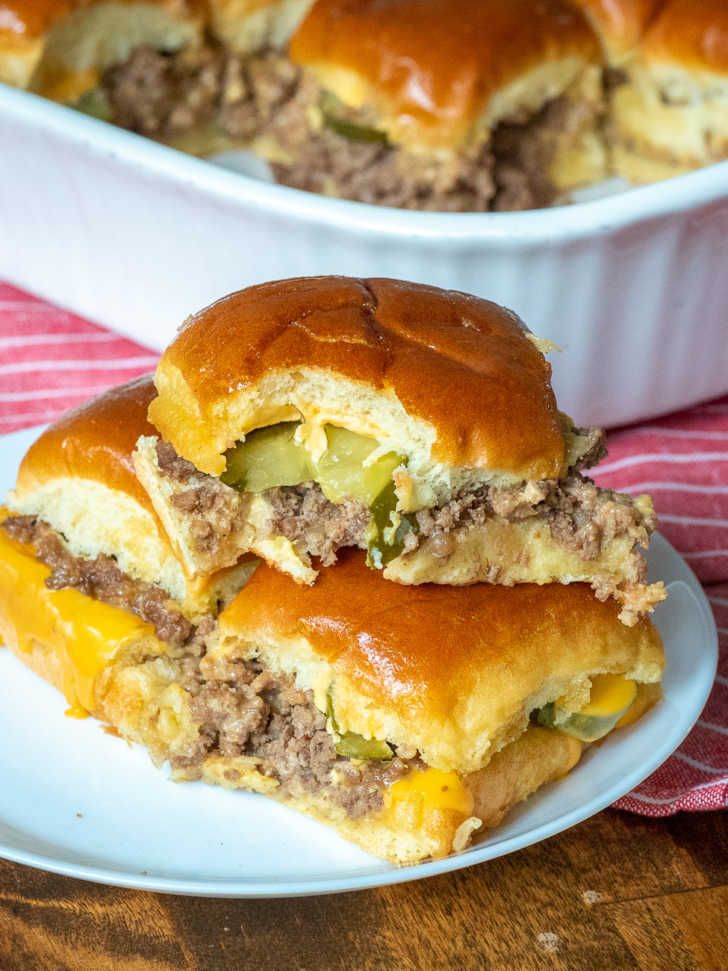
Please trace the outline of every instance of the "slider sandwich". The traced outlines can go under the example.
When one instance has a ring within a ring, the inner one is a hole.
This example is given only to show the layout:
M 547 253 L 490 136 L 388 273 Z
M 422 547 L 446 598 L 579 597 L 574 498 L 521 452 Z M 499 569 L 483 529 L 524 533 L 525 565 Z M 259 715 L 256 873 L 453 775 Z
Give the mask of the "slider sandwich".
M 482 584 L 469 588 L 436 586 L 404 587 L 385 582 L 349 550 L 336 566 L 324 568 L 313 588 L 302 587 L 279 571 L 262 565 L 221 616 L 199 667 L 199 684 L 190 687 L 189 714 L 203 741 L 189 760 L 174 759 L 178 779 L 193 778 L 263 793 L 328 824 L 366 850 L 398 864 L 410 863 L 464 849 L 476 832 L 498 825 L 508 810 L 547 783 L 567 775 L 590 744 L 640 717 L 659 697 L 664 659 L 659 635 L 646 617 L 630 628 L 620 623 L 614 602 L 599 602 L 586 584 L 506 587 Z M 182 710 L 177 714 L 184 731 L 194 736 Z
M 155 390 L 148 376 L 107 393 L 63 417 L 33 444 L 20 465 L 16 486 L 0 516 L 0 631 L 3 641 L 35 670 L 62 689 L 73 709 L 104 715 L 99 686 L 109 666 L 139 658 L 169 658 L 201 651 L 202 634 L 211 627 L 220 606 L 232 598 L 250 573 L 251 563 L 243 561 L 207 575 L 188 576 L 146 494 L 136 478 L 131 457 L 138 436 L 154 431 L 146 422 L 146 412 Z
M 105 71 L 127 61 L 137 49 L 144 47 L 170 54 L 200 43 L 204 24 L 202 0 L 0 0 L 0 81 L 32 90 L 47 97 L 97 113 L 99 100 L 96 94 Z
M 199 780 L 268 795 L 325 823 L 370 852 L 402 865 L 464 849 L 477 832 L 498 825 L 509 809 L 546 784 L 569 773 L 587 746 L 640 717 L 658 699 L 663 657 L 659 635 L 646 617 L 630 628 L 620 622 L 613 601 L 600 602 L 585 584 L 453 587 L 402 587 L 385 581 L 350 550 L 336 566 L 324 568 L 312 589 L 263 564 L 204 635 L 173 646 L 154 625 L 90 584 L 74 583 L 45 564 L 44 538 L 22 530 L 11 517 L 0 528 L 0 634 L 4 643 L 28 666 L 65 693 L 75 713 L 92 712 L 125 739 L 145 744 L 156 763 L 169 762 L 175 781 Z
M 448 0 L 317 0 L 290 41 L 290 58 L 304 73 L 296 95 L 302 122 L 275 133 L 283 157 L 274 167 L 279 180 L 296 187 L 367 202 L 414 209 L 449 210 L 527 209 L 551 204 L 577 186 L 600 180 L 605 174 L 606 158 L 600 132 L 603 109 L 601 78 L 602 54 L 597 36 L 578 7 L 566 0 Z
M 612 92 L 611 119 L 609 128 L 614 170 L 633 182 L 649 182 L 668 177 L 728 158 L 728 4 L 723 0 L 666 0 L 650 25 L 635 56 L 624 67 L 623 76 Z
M 662 583 L 648 583 L 643 552 L 656 521 L 649 496 L 633 498 L 596 487 L 582 472 L 604 455 L 602 432 L 579 428 L 557 408 L 543 346 L 513 313 L 478 297 L 400 281 L 322 277 L 263 284 L 232 294 L 190 318 L 159 361 L 149 416 L 158 433 L 141 436 L 134 457 L 136 471 L 188 575 L 207 575 L 231 565 L 251 551 L 303 584 L 313 584 L 321 565 L 331 565 L 344 546 L 365 550 L 368 566 L 400 584 L 536 584 L 587 582 L 600 599 L 614 598 L 624 624 L 633 624 L 665 596 Z

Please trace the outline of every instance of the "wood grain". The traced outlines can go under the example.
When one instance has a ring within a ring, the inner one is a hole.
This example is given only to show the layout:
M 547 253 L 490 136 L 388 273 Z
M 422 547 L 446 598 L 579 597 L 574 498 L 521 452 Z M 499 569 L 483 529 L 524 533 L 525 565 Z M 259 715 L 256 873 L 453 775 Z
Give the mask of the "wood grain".
M 369 971 L 390 967 L 402 971 L 449 969 L 530 969 L 684 971 L 723 971 L 728 965 L 728 817 L 721 814 L 694 814 L 652 821 L 608 810 L 557 838 L 502 859 L 447 876 L 374 891 L 294 900 L 233 901 L 165 896 L 106 888 L 0 862 L 0 970 L 5 971 L 197 971 L 237 969 L 279 969 Z

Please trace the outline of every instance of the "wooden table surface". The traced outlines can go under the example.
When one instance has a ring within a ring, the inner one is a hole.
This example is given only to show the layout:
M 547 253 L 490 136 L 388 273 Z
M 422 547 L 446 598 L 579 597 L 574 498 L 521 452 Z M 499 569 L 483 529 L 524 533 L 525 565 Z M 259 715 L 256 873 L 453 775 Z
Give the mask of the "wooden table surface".
M 685 815 L 654 821 L 608 810 L 566 833 L 514 855 L 450 875 L 374 891 L 288 900 L 236 901 L 178 897 L 111 889 L 0 862 L 0 970 L 5 971 L 138 971 L 300 969 L 362 971 L 385 968 L 420 969 L 554 968 L 615 971 L 619 969 L 728 969 L 728 815 L 718 813 Z

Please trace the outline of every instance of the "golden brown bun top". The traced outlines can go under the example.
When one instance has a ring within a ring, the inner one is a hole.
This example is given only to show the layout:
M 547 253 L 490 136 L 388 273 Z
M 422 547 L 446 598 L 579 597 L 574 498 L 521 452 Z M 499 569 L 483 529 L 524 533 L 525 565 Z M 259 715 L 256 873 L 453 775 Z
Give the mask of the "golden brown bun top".
M 474 125 L 494 95 L 528 71 L 550 61 L 572 55 L 594 59 L 599 55 L 595 36 L 580 12 L 561 0 L 343 0 L 318 0 L 293 36 L 290 49 L 293 61 L 316 70 L 334 68 L 352 72 L 369 86 L 374 106 L 398 117 L 398 128 L 412 127 L 422 133 L 429 129 L 432 141 L 456 142 Z
M 614 601 L 599 602 L 587 584 L 518 585 L 511 587 L 487 584 L 459 587 L 429 585 L 403 586 L 384 580 L 378 572 L 367 567 L 360 551 L 350 549 L 341 556 L 337 565 L 322 569 L 316 584 L 305 588 L 277 570 L 261 565 L 222 616 L 226 628 L 254 638 L 267 635 L 272 643 L 304 637 L 315 651 L 352 679 L 363 695 L 382 707 L 439 718 L 447 715 L 468 695 L 498 692 L 498 679 L 519 683 L 525 678 L 521 669 L 539 669 L 540 676 L 548 680 L 563 655 L 580 655 L 586 672 L 595 658 L 622 656 L 636 664 L 652 654 L 661 657 L 660 635 L 646 618 L 629 628 L 620 623 Z M 492 688 L 483 679 L 493 679 Z
M 131 456 L 140 435 L 155 435 L 155 430 L 146 420 L 147 409 L 154 395 L 152 376 L 147 375 L 120 387 L 112 389 L 68 413 L 47 429 L 30 448 L 23 459 L 18 473 L 17 490 L 19 494 L 37 488 L 50 479 L 67 477 L 90 479 L 127 493 L 148 509 L 152 508 L 148 497 L 136 477 Z
M 0 0 L 0 32 L 8 32 L 29 38 L 41 36 L 57 21 L 77 7 L 81 5 L 81 0 Z
M 668 0 L 648 32 L 643 45 L 645 56 L 649 61 L 674 63 L 688 70 L 704 70 L 720 74 L 728 73 L 728 0 Z
M 203 419 L 223 411 L 226 400 L 255 385 L 265 373 L 306 368 L 322 369 L 384 391 L 393 391 L 410 416 L 429 422 L 438 435 L 433 451 L 437 460 L 458 467 L 498 469 L 527 479 L 558 477 L 564 472 L 565 444 L 550 378 L 551 367 L 530 339 L 519 317 L 494 303 L 468 294 L 402 281 L 328 276 L 300 278 L 263 284 L 233 293 L 193 316 L 162 356 L 158 372 L 178 368 Z M 175 406 L 158 398 L 150 416 L 168 439 L 172 422 L 161 422 Z M 193 416 L 174 414 L 174 424 L 179 427 Z
M 104 1 L 102 0 L 0 0 L 0 33 L 5 32 L 28 38 L 41 37 L 59 20 L 76 9 Z M 155 4 L 177 11 L 182 15 L 200 7 L 201 0 L 142 0 L 147 4 Z M 115 3 L 123 2 L 132 3 L 136 0 L 114 0 Z
M 583 10 L 599 35 L 608 51 L 617 56 L 633 49 L 638 45 L 650 22 L 664 4 L 666 0 L 571 0 L 574 4 Z

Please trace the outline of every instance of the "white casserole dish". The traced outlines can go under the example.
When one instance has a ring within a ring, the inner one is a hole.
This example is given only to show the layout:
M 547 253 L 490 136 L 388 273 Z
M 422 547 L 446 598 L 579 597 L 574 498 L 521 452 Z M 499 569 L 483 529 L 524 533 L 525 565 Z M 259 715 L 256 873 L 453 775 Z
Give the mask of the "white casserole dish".
M 324 273 L 399 277 L 477 293 L 515 309 L 536 333 L 558 344 L 565 353 L 552 355 L 556 388 L 562 406 L 580 422 L 615 425 L 663 413 L 728 391 L 728 163 L 600 200 L 547 210 L 517 213 L 457 214 L 408 212 L 334 200 L 259 181 L 182 154 L 30 94 L 0 85 L 0 276 L 159 349 L 164 347 L 186 315 L 231 290 L 268 279 Z

